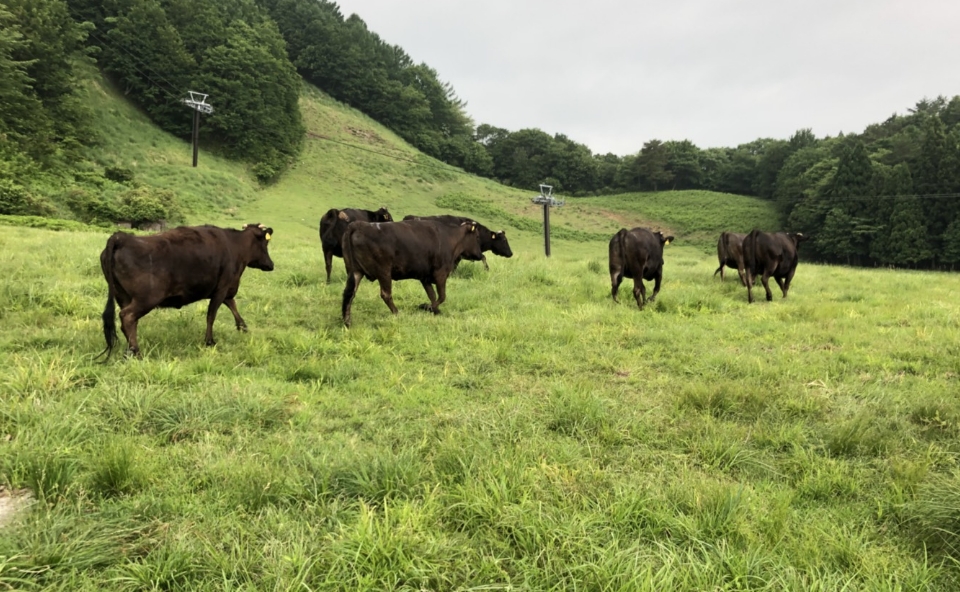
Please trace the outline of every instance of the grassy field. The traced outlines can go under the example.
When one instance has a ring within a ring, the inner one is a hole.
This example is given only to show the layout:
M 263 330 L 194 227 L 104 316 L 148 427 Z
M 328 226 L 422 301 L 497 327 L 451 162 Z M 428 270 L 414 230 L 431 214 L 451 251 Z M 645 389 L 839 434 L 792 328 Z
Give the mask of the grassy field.
M 557 212 L 559 234 L 550 259 L 543 258 L 540 236 L 526 227 L 540 215 L 527 194 L 440 169 L 361 116 L 312 91 L 302 105 L 312 133 L 301 160 L 279 184 L 259 189 L 235 165 L 201 154 L 202 168 L 188 168 L 189 149 L 162 135 L 137 143 L 142 120 L 104 93 L 104 117 L 132 147 L 103 159 L 136 158 L 142 178 L 165 179 L 194 196 L 192 220 L 225 223 L 262 221 L 274 227 L 274 273 L 247 270 L 237 301 L 251 332 L 238 334 L 225 310 L 216 323 L 217 347 L 203 347 L 205 305 L 152 312 L 139 324 L 144 360 L 95 360 L 103 345 L 100 317 L 106 294 L 97 259 L 108 234 L 65 224 L 63 231 L 0 224 L 0 485 L 31 490 L 36 502 L 0 532 L 0 590 L 957 590 L 960 553 L 960 276 L 949 274 L 853 269 L 800 263 L 789 299 L 748 305 L 744 288 L 712 278 L 717 260 L 704 251 L 733 205 L 739 220 L 768 220 L 769 210 L 746 198 L 678 194 L 578 200 Z M 415 310 L 426 298 L 417 282 L 394 285 L 400 314 L 392 317 L 371 282 L 361 284 L 353 309 L 353 329 L 343 330 L 338 313 L 345 274 L 336 259 L 333 284 L 325 284 L 315 222 L 331 205 L 388 206 L 398 214 L 439 212 L 455 200 L 487 224 L 507 227 L 515 257 L 490 257 L 490 270 L 465 262 L 448 285 L 448 301 L 438 317 Z M 613 229 L 642 222 L 673 230 L 681 238 L 666 249 L 663 289 L 657 302 L 638 312 L 621 286 L 622 305 L 610 300 L 606 239 Z M 330 141 L 359 143 L 404 159 L 391 159 Z M 209 197 L 220 174 L 229 179 L 221 202 Z

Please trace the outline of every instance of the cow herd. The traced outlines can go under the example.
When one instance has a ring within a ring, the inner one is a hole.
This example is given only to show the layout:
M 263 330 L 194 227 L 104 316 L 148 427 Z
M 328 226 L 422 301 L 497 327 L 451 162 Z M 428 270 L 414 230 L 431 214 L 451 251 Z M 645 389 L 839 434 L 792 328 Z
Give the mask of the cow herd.
M 102 316 L 107 358 L 117 343 L 116 305 L 129 354 L 140 357 L 137 335 L 138 320 L 155 308 L 177 308 L 201 300 L 209 300 L 205 344 L 214 345 L 213 326 L 219 307 L 225 303 L 233 315 L 238 330 L 248 330 L 234 303 L 242 274 L 247 267 L 270 272 L 275 268 L 267 249 L 274 230 L 261 224 L 246 224 L 239 231 L 212 226 L 180 227 L 153 236 L 139 236 L 117 231 L 109 239 L 99 258 L 109 292 Z M 344 259 L 347 277 L 341 308 L 343 324 L 351 326 L 351 306 L 362 279 L 379 282 L 380 296 L 393 314 L 398 312 L 392 297 L 392 281 L 419 279 L 430 301 L 420 307 L 437 314 L 446 297 L 446 282 L 461 260 L 480 261 L 488 268 L 484 252 L 510 258 L 513 254 L 504 231 L 493 231 L 470 218 L 451 216 L 408 216 L 396 223 L 385 207 L 375 211 L 355 209 L 331 209 L 320 218 L 319 232 L 328 284 L 334 255 Z M 786 298 L 798 262 L 797 249 L 805 237 L 798 233 L 768 233 L 756 230 L 748 234 L 722 233 L 717 248 L 721 281 L 726 267 L 737 269 L 742 284 L 747 287 L 749 302 L 753 302 L 752 286 L 755 278 L 760 276 L 768 300 L 773 300 L 768 278 L 773 277 Z M 643 228 L 619 230 L 609 242 L 609 268 L 614 302 L 623 278 L 634 279 L 634 297 L 640 309 L 657 298 L 662 281 L 663 249 L 674 237 Z M 647 300 L 644 281 L 654 281 L 654 290 Z

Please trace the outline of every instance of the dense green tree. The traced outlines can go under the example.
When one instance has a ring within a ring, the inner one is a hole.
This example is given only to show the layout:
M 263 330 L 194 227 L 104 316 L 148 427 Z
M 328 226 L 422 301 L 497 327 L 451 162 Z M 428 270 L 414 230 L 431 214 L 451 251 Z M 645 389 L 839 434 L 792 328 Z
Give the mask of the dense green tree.
M 25 43 L 18 24 L 13 15 L 5 10 L 0 3 L 0 103 L 3 107 L 0 111 L 0 146 L 6 145 L 1 163 L 11 163 L 16 152 L 21 150 L 36 158 L 42 157 L 48 152 L 53 132 L 52 122 L 32 88 L 32 80 L 27 73 L 29 62 L 15 59 L 13 55 L 26 53 L 23 48 Z M 0 176 L 4 176 L 1 169 Z
M 672 189 L 692 189 L 700 187 L 701 179 L 703 174 L 700 162 L 700 149 L 687 139 L 682 141 L 669 141 L 664 143 L 668 156 L 665 168 L 672 176 Z
M 667 147 L 659 140 L 654 139 L 644 143 L 637 159 L 637 166 L 641 183 L 655 191 L 673 181 L 673 173 L 667 169 L 670 153 Z
M 12 25 L 7 49 L 10 61 L 21 64 L 14 69 L 26 74 L 29 79 L 28 96 L 42 104 L 43 115 L 28 115 L 20 127 L 35 128 L 38 137 L 28 140 L 30 153 L 46 165 L 51 165 L 50 159 L 62 156 L 72 160 L 80 157 L 79 148 L 96 137 L 89 124 L 90 112 L 77 93 L 79 86 L 75 69 L 78 62 L 84 59 L 83 45 L 89 29 L 73 21 L 66 3 L 62 0 L 3 0 Z M 25 103 L 14 101 L 10 108 L 22 109 Z M 16 89 L 18 75 L 14 74 L 11 84 Z M 11 119 L 13 114 L 4 118 Z
M 898 266 L 905 266 L 914 267 L 931 261 L 935 254 L 928 229 L 925 221 L 921 200 L 911 196 L 896 197 L 894 210 L 889 223 L 889 234 L 887 238 L 894 247 L 888 258 L 888 262 Z
M 603 155 L 593 155 L 596 162 L 597 176 L 596 190 L 606 192 L 613 192 L 616 182 L 617 170 L 621 164 L 622 158 L 612 153 L 607 153 Z
M 208 124 L 235 154 L 255 160 L 255 172 L 262 181 L 272 179 L 283 169 L 286 163 L 298 150 L 304 132 L 298 106 L 299 80 L 294 69 L 286 57 L 282 40 L 269 23 L 254 27 L 237 20 L 228 29 L 226 38 L 222 44 L 209 48 L 203 55 L 194 84 L 217 98 L 217 109 L 207 118 Z
M 190 88 L 190 78 L 196 70 L 196 60 L 187 50 L 177 30 L 170 22 L 159 0 L 124 0 L 116 15 L 107 18 L 108 29 L 100 60 L 105 72 L 119 87 L 125 95 L 132 97 L 161 128 L 185 138 L 191 131 L 191 114 L 180 102 Z

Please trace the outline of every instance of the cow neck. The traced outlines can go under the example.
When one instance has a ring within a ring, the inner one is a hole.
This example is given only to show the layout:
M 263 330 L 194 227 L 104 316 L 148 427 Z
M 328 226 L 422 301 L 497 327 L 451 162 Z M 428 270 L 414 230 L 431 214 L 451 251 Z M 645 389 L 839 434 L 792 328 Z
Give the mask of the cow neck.
M 253 246 L 253 242 L 257 238 L 250 232 L 248 232 L 244 229 L 239 231 L 234 230 L 228 234 L 228 240 L 230 240 L 232 249 L 236 256 L 237 262 L 242 272 L 248 265 L 247 257 L 243 257 L 243 253 L 251 253 Z

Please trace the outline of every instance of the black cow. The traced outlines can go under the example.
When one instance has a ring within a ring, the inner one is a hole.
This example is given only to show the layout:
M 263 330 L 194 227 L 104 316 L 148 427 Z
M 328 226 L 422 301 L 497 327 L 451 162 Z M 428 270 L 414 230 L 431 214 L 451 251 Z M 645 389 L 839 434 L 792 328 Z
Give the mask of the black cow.
M 752 286 L 756 275 L 761 275 L 767 301 L 771 301 L 773 297 L 768 282 L 772 275 L 786 298 L 798 263 L 798 245 L 808 238 L 799 233 L 767 233 L 755 229 L 743 239 L 743 256 L 748 294 L 748 302 L 753 303 Z
M 354 221 L 375 222 L 392 222 L 393 218 L 386 208 L 382 207 L 376 211 L 349 208 L 345 209 L 330 209 L 321 217 L 319 225 L 319 233 L 324 256 L 327 284 L 330 280 L 333 256 L 343 257 L 341 242 L 343 234 L 349 224 Z
M 420 306 L 437 314 L 446 297 L 445 284 L 460 257 L 477 259 L 481 256 L 476 223 L 470 222 L 456 226 L 432 220 L 412 220 L 389 224 L 354 222 L 349 225 L 343 237 L 344 259 L 347 271 L 347 280 L 343 295 L 342 308 L 343 323 L 349 328 L 351 320 L 351 305 L 362 277 L 379 282 L 381 297 L 395 315 L 398 311 L 392 300 L 392 280 L 419 279 L 430 300 L 430 304 Z M 432 285 L 436 285 L 436 295 Z
M 641 311 L 647 301 L 643 281 L 655 280 L 654 291 L 649 301 L 653 303 L 659 291 L 662 278 L 663 255 L 663 246 L 669 244 L 675 237 L 665 236 L 659 231 L 654 232 L 644 228 L 635 228 L 631 230 L 621 229 L 611 240 L 609 246 L 609 268 L 611 279 L 613 301 L 619 302 L 617 296 L 619 287 L 624 277 L 634 279 L 633 294 Z
M 177 308 L 204 299 L 209 299 L 205 344 L 214 346 L 213 325 L 220 304 L 226 304 L 234 316 L 237 329 L 246 331 L 247 326 L 238 312 L 235 301 L 241 277 L 247 266 L 269 272 L 275 267 L 268 253 L 268 243 L 274 230 L 261 224 L 247 224 L 242 230 L 226 229 L 213 226 L 179 227 L 153 236 L 137 236 L 118 231 L 109 238 L 100 256 L 101 266 L 108 288 L 108 299 L 102 316 L 106 348 L 103 353 L 108 359 L 117 340 L 115 310 L 115 301 L 120 307 L 121 328 L 128 342 L 129 353 L 140 357 L 137 335 L 138 320 L 156 308 Z
M 475 223 L 480 241 L 481 256 L 479 260 L 483 262 L 485 269 L 490 270 L 484 253 L 490 250 L 495 254 L 509 259 L 513 254 L 503 230 L 495 232 L 469 218 L 450 215 L 420 216 L 408 215 L 403 218 L 404 221 L 413 220 L 435 220 L 449 224 L 458 225 L 468 222 Z M 463 259 L 476 260 L 464 255 Z
M 742 252 L 742 242 L 746 234 L 727 232 L 723 232 L 718 241 L 717 250 L 719 265 L 713 276 L 720 272 L 721 281 L 724 281 L 724 266 L 729 267 L 733 269 L 737 269 L 740 279 L 741 285 L 746 285 L 745 274 Z

